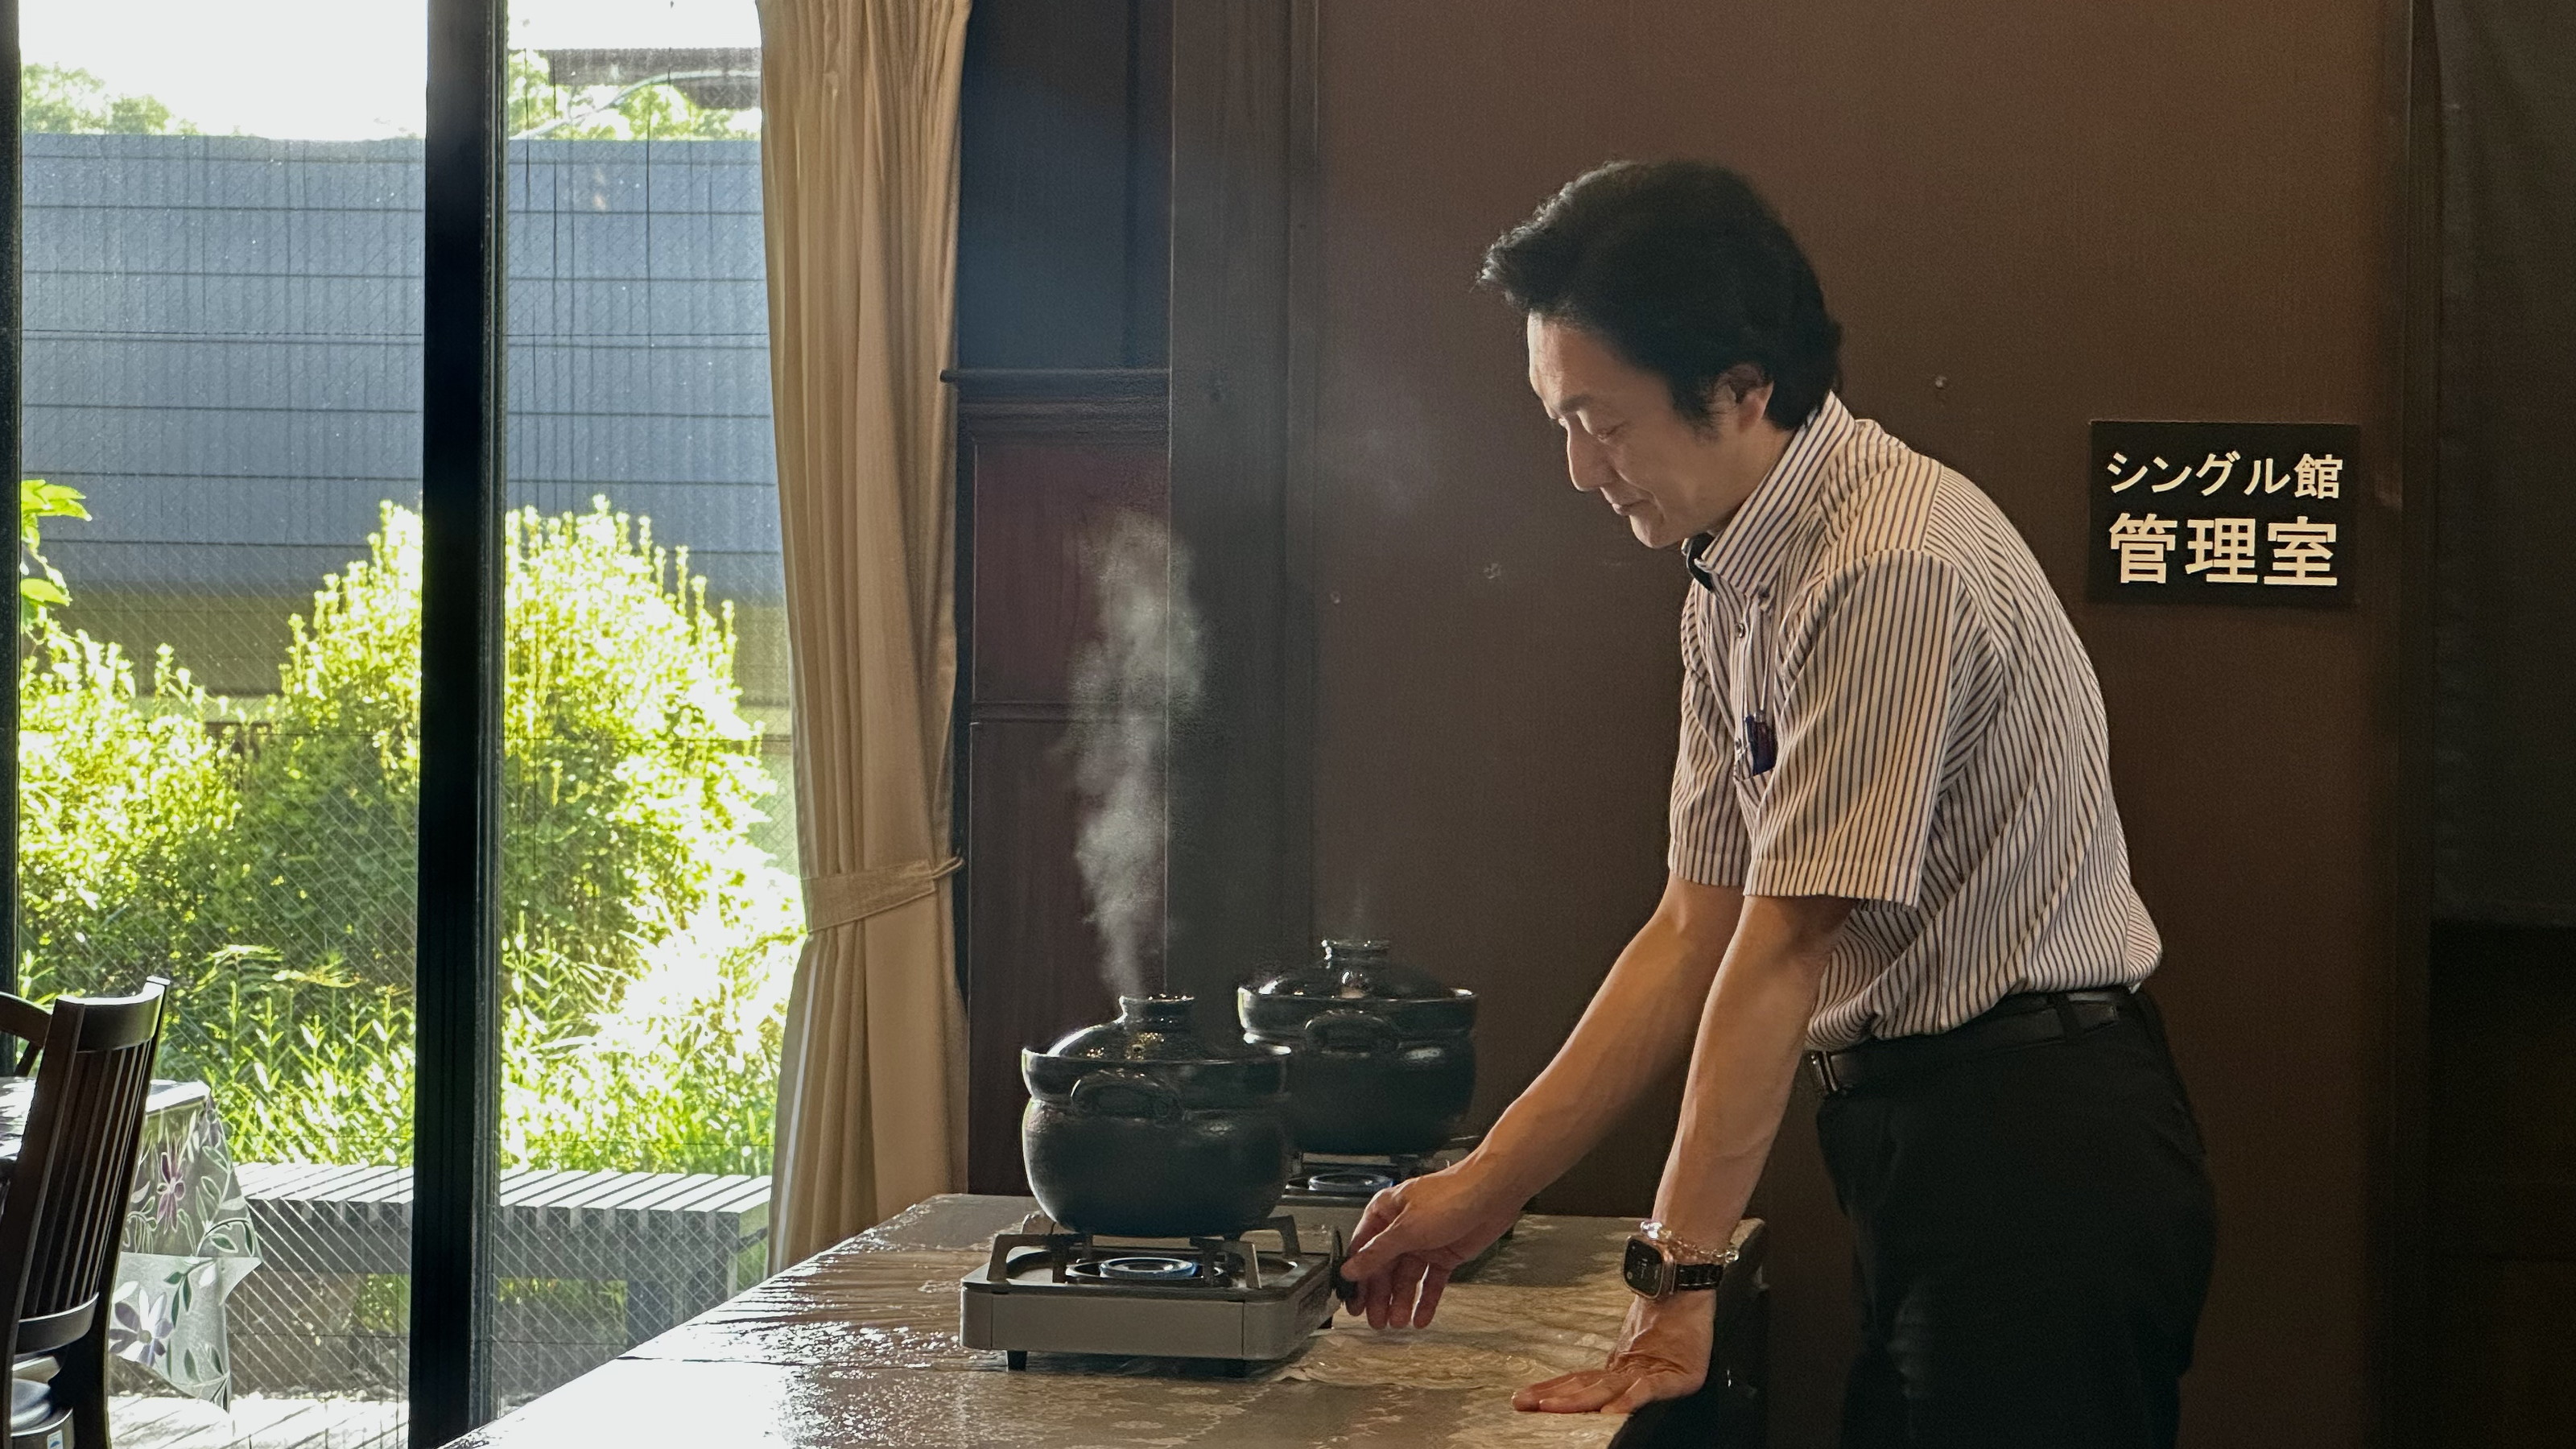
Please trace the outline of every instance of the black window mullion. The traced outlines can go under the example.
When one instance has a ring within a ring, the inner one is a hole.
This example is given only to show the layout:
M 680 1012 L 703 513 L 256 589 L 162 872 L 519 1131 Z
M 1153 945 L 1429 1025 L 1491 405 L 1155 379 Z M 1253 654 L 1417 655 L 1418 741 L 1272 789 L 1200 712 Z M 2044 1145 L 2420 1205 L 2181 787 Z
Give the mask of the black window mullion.
M 23 467 L 22 426 L 23 315 L 22 310 L 22 150 L 21 139 L 22 63 L 18 0 L 0 0 L 0 467 L 10 479 L 20 478 Z M 19 631 L 15 624 L 18 606 L 14 597 L 7 606 L 12 620 L 0 645 L 0 659 L 8 684 L 0 704 L 0 752 L 6 755 L 0 770 L 0 881 L 5 881 L 5 906 L 0 906 L 0 990 L 18 991 L 18 837 Z M 16 570 L 11 569 L 10 588 L 14 594 Z
M 502 150 L 503 0 L 429 0 L 428 88 L 424 178 L 422 472 L 424 534 L 417 955 L 417 1065 L 410 1350 L 410 1442 L 419 1449 L 443 1444 L 488 1419 L 491 1409 L 486 1350 L 491 1326 L 490 1209 L 496 1198 L 499 799 L 502 665 L 503 375 Z

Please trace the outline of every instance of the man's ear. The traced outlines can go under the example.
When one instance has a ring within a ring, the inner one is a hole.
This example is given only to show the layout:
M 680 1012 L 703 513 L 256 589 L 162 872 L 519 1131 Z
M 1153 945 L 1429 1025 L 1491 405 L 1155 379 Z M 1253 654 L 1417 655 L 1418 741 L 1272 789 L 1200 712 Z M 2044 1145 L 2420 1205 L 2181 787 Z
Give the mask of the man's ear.
M 1746 425 L 1764 418 L 1775 385 L 1758 365 L 1747 362 L 1732 366 L 1711 384 L 1709 398 L 1712 413 L 1720 409 L 1738 410 L 1737 424 Z

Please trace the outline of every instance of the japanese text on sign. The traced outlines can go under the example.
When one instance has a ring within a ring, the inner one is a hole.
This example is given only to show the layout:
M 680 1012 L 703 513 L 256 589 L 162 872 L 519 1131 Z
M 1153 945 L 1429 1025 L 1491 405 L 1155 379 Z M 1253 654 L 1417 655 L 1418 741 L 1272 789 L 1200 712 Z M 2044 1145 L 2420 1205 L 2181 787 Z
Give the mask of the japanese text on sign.
M 2337 605 L 2348 595 L 2354 510 L 2346 486 L 2359 483 L 2354 461 L 2359 430 L 2349 425 L 2095 422 L 2092 433 L 2090 596 L 2101 602 L 2142 602 Z

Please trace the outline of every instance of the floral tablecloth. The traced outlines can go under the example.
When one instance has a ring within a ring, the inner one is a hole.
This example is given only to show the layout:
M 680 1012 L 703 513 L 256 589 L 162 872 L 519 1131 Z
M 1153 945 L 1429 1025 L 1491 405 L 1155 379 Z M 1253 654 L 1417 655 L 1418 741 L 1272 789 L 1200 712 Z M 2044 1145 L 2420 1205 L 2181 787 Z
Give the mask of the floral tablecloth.
M 228 1407 L 231 1380 L 225 1305 L 232 1288 L 261 1264 L 256 1234 L 209 1088 L 202 1082 L 155 1081 L 149 1096 L 118 1266 L 108 1303 L 110 1352 L 151 1372 L 190 1396 Z M 33 1084 L 26 1077 L 0 1081 L 0 1159 L 14 1165 Z

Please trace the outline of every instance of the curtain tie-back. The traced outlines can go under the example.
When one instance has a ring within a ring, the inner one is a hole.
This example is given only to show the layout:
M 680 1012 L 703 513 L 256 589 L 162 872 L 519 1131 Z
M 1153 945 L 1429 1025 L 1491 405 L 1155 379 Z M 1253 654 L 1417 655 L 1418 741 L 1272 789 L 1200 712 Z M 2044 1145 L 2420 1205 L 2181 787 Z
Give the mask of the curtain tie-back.
M 807 877 L 802 880 L 808 932 L 855 923 L 933 894 L 938 881 L 962 868 L 962 858 L 951 856 L 940 860 L 920 859 L 835 875 Z

